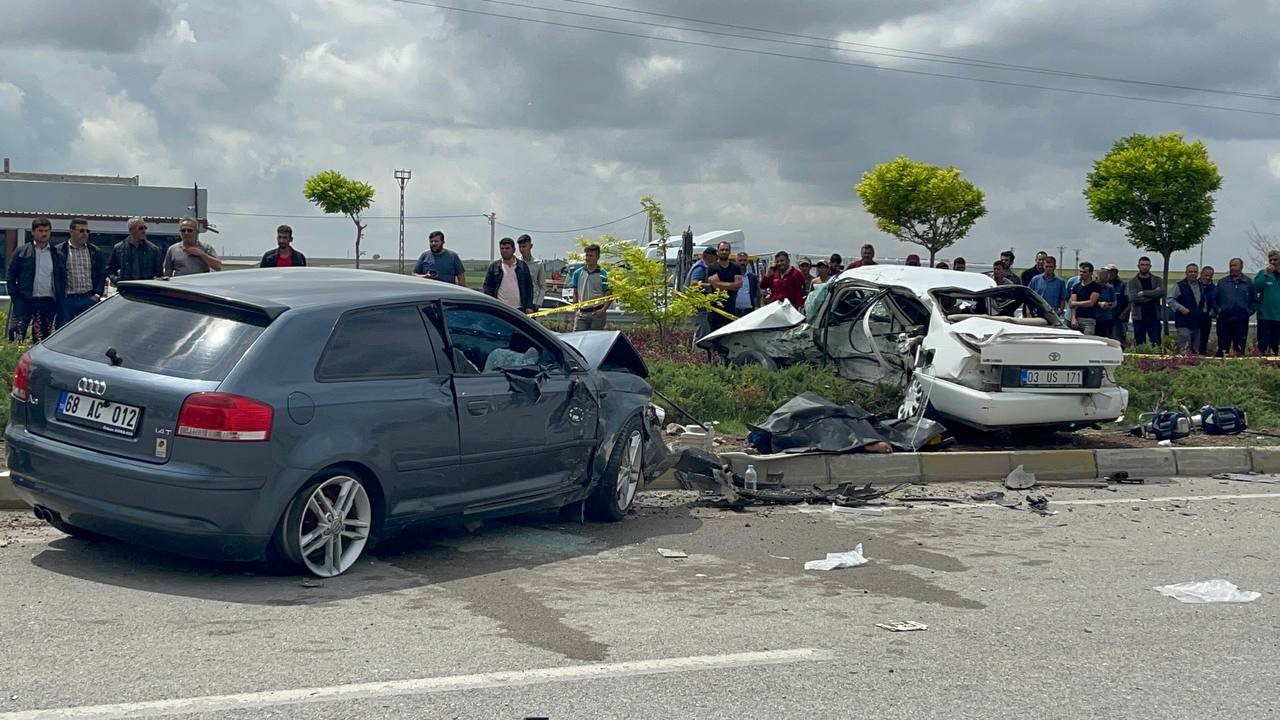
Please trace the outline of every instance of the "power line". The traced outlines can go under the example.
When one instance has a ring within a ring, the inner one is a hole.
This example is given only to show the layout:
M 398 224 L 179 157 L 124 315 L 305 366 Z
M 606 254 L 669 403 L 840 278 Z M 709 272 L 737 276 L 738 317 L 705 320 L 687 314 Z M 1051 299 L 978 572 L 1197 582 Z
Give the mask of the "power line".
M 208 215 L 218 215 L 248 217 L 269 217 L 293 219 L 346 219 L 346 215 L 313 215 L 266 213 L 256 213 L 221 211 L 208 211 Z M 459 215 L 439 215 L 405 216 L 406 220 L 478 218 L 487 217 L 483 214 L 461 214 Z M 399 219 L 399 215 L 362 215 L 361 220 L 376 220 Z
M 520 232 L 544 234 L 566 234 L 601 228 L 618 223 L 644 213 L 644 209 L 618 219 L 603 223 L 586 227 L 572 229 L 558 230 L 536 230 L 519 227 L 499 222 L 494 223 L 504 228 Z
M 431 7 L 446 10 L 565 28 L 583 30 L 619 36 L 757 55 L 814 62 L 833 65 L 907 74 L 919 76 L 975 82 L 994 85 L 1159 104 L 1276 117 L 1280 117 L 1280 112 L 1276 112 L 1128 95 L 1034 84 L 900 68 L 889 67 L 824 58 L 789 54 L 758 49 L 722 45 L 643 34 L 505 14 L 452 6 L 421 0 L 392 0 L 399 3 Z
M 809 35 L 642 10 L 582 0 L 559 0 L 566 3 L 727 28 L 814 41 L 843 46 L 869 48 L 886 52 L 871 52 L 856 50 L 843 51 L 921 61 L 960 65 L 1092 80 L 1268 100 L 1280 100 L 1280 96 L 1242 91 L 1216 89 L 1077 72 L 1059 69 L 912 50 L 888 46 Z M 784 41 L 722 33 L 696 28 L 687 28 L 654 24 L 654 27 L 674 29 L 783 43 Z M 536 8 L 556 12 L 626 22 L 637 22 L 624 19 L 544 8 Z M 784 43 L 823 49 L 837 49 L 824 45 L 814 45 L 807 43 Z M 507 5 L 517 4 L 500 0 L 480 0 Z M 525 5 L 531 9 L 538 6 Z

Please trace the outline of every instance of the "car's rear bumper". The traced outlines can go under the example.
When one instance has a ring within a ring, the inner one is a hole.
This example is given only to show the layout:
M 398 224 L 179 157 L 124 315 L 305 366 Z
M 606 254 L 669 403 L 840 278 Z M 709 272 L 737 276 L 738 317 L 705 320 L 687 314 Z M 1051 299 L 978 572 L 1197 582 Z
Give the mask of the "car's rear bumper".
M 106 455 L 31 434 L 21 427 L 10 426 L 5 433 L 11 479 L 16 493 L 28 503 L 50 509 L 68 523 L 93 532 L 179 554 L 213 559 L 252 560 L 263 557 L 292 487 L 288 478 L 274 477 L 281 482 L 266 482 L 267 475 L 249 479 L 180 473 L 168 468 Z
M 1123 388 L 1113 386 L 1071 394 L 1060 393 L 1054 394 L 1004 390 L 997 392 L 986 392 L 970 388 L 948 381 L 920 375 L 920 379 L 935 411 L 972 426 L 985 429 L 1048 426 L 1084 425 L 1114 421 L 1125 414 L 1129 393 Z

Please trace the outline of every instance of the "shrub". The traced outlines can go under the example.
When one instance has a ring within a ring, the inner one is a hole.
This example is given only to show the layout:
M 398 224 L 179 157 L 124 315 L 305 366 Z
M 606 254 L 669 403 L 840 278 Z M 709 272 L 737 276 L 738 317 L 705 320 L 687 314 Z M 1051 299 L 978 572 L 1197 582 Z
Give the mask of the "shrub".
M 828 369 L 800 363 L 777 371 L 758 366 L 736 367 L 707 364 L 697 365 L 671 360 L 649 359 L 650 380 L 654 387 L 703 422 L 719 421 L 727 432 L 740 432 L 746 425 L 758 423 L 779 406 L 802 392 L 813 391 L 837 403 L 853 402 L 873 413 L 894 412 L 901 398 L 901 391 L 890 386 L 870 386 L 850 382 L 835 375 Z M 689 421 L 675 412 L 660 397 L 656 402 L 667 408 L 669 421 L 685 424 Z
M 0 397 L 0 427 L 7 425 L 10 414 L 10 394 L 12 380 L 18 361 L 28 348 L 26 344 L 7 343 L 0 343 L 0 388 L 3 393 Z
M 1205 404 L 1242 407 L 1248 414 L 1250 425 L 1256 427 L 1280 427 L 1280 368 L 1273 362 L 1254 360 L 1219 360 L 1195 357 L 1172 358 L 1130 358 L 1118 369 L 1117 382 L 1130 391 L 1129 409 L 1126 418 L 1133 422 L 1140 413 L 1151 412 L 1159 405 L 1166 409 L 1176 409 L 1178 405 L 1185 405 L 1193 412 Z

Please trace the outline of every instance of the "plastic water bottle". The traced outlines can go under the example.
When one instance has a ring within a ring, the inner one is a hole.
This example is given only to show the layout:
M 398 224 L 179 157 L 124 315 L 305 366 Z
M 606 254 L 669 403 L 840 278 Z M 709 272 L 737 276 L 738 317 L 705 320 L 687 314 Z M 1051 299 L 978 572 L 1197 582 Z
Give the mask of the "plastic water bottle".
M 754 467 L 754 465 L 748 465 L 744 475 L 744 489 L 751 491 L 756 491 L 758 488 L 757 472 Z

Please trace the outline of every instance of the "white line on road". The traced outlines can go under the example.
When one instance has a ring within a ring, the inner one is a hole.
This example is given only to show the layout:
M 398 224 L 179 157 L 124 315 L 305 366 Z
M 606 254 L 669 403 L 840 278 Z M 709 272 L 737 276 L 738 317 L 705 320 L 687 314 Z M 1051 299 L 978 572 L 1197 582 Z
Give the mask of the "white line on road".
M 1142 497 L 1112 497 L 1092 499 L 1049 500 L 1051 505 L 1099 505 L 1132 504 L 1218 500 L 1280 499 L 1280 492 L 1255 493 Z M 886 511 L 903 510 L 926 510 L 992 508 L 1005 508 L 1001 505 L 987 502 L 979 503 L 968 502 L 958 497 L 953 503 L 926 503 L 918 502 L 909 506 L 874 506 L 878 509 Z M 1033 488 L 1030 492 L 1035 492 L 1040 488 Z
M 0 713 L 0 720 L 104 720 L 251 709 L 273 706 L 317 703 L 477 689 L 501 688 L 540 684 L 723 669 L 829 660 L 834 657 L 833 652 L 812 648 L 791 649 L 571 666 L 318 687 L 101 705 L 57 708 Z

